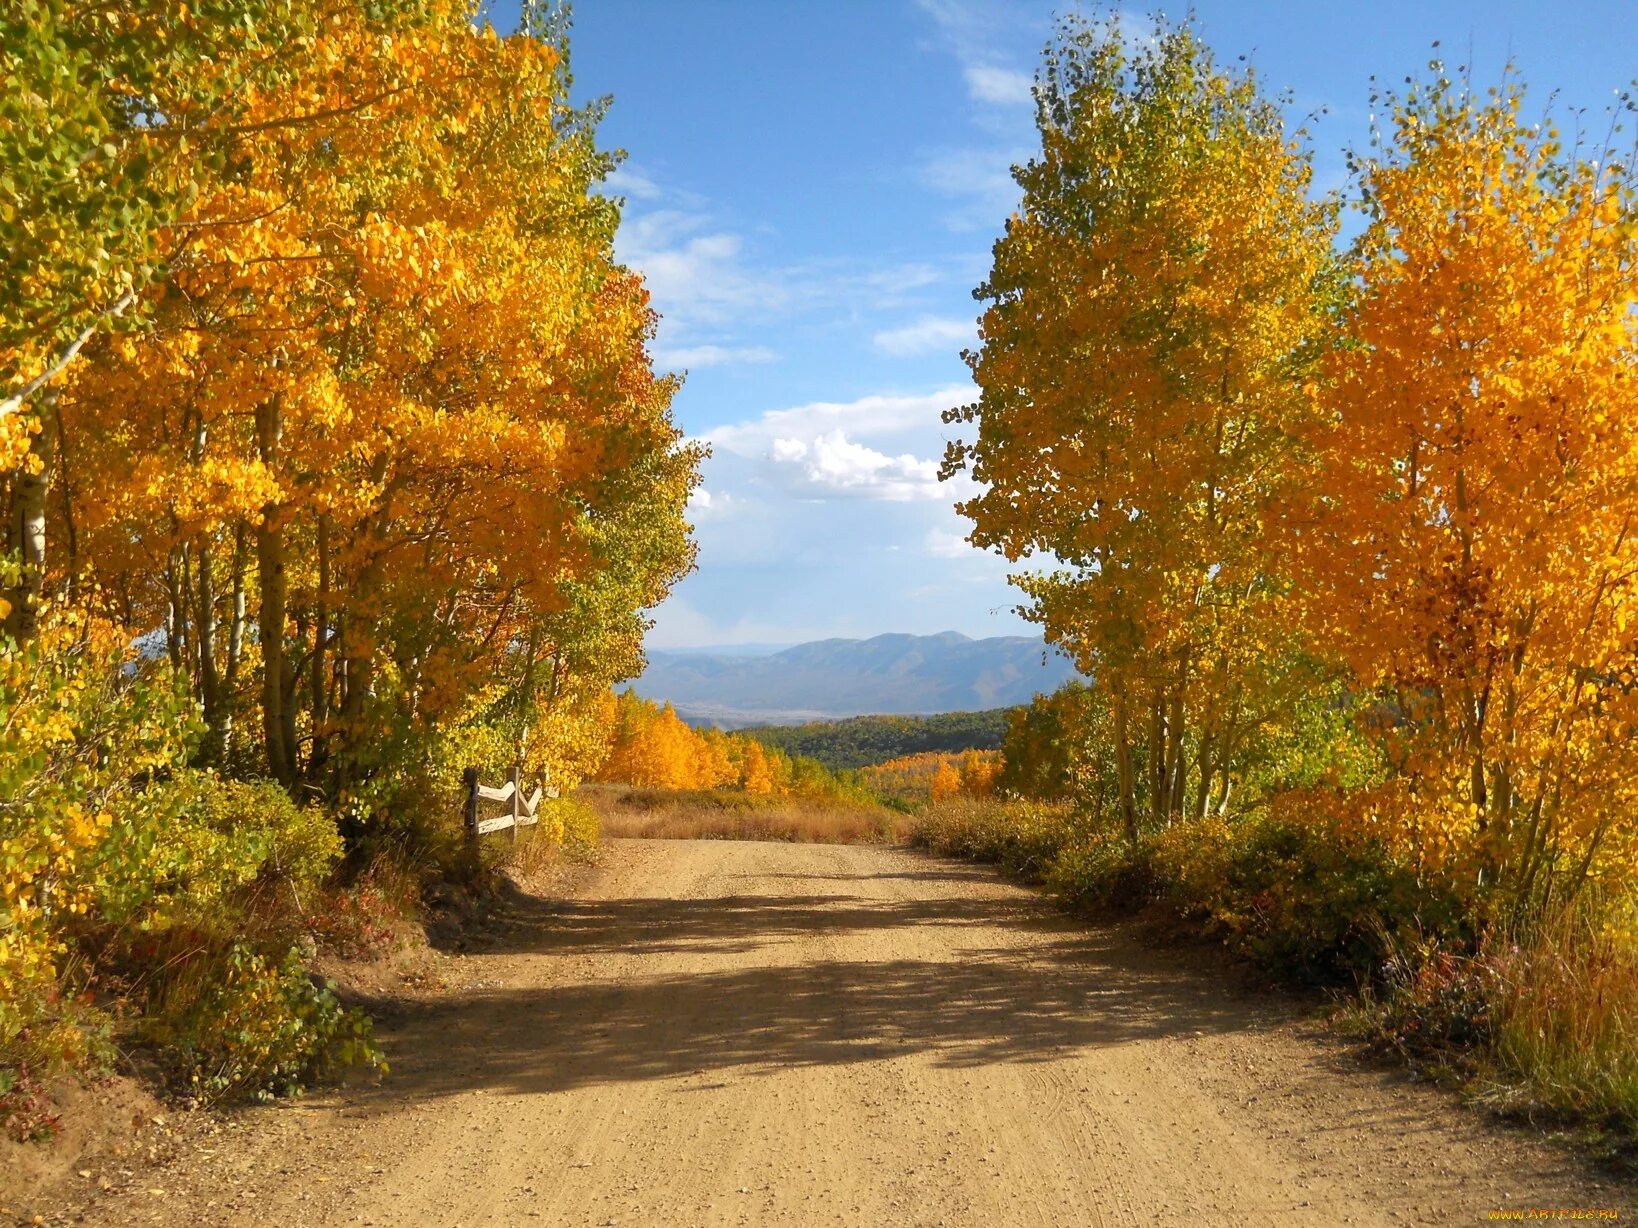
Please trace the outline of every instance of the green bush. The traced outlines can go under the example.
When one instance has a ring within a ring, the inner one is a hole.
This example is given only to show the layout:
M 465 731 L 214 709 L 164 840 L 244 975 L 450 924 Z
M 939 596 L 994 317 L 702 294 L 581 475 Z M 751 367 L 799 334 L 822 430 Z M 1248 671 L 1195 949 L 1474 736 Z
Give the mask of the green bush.
M 1110 909 L 1121 912 L 1136 911 L 1154 899 L 1157 893 L 1154 864 L 1146 845 L 1134 850 L 1126 840 L 1107 837 L 1078 840 L 1066 845 L 1053 863 L 1044 881 L 1048 889 L 1070 907 L 1085 909 Z
M 332 992 L 307 976 L 299 951 L 293 948 L 279 961 L 237 942 L 216 958 L 202 959 L 170 978 L 151 1000 L 142 1028 L 147 1039 L 161 1047 L 175 1086 L 204 1103 L 297 1094 L 304 1085 L 355 1064 L 385 1070 L 385 1064 L 373 1043 L 370 1022 L 360 1011 L 343 1009 Z
M 1309 981 L 1366 980 L 1378 976 L 1393 944 L 1400 936 L 1429 934 L 1460 943 L 1469 937 L 1460 900 L 1395 861 L 1381 844 L 1331 826 L 1255 817 L 1232 824 L 1218 818 L 1177 823 L 1132 845 L 1114 832 L 1087 826 L 1069 806 L 1020 801 L 955 799 L 928 807 L 918 819 L 912 839 L 939 852 L 998 864 L 1015 877 L 1043 883 L 1070 906 L 1134 911 L 1154 904 L 1207 933 L 1219 935 L 1239 952 L 1290 977 Z
M 1236 951 L 1288 977 L 1309 982 L 1366 981 L 1379 977 L 1395 942 L 1412 935 L 1431 935 L 1460 942 L 1468 936 L 1461 901 L 1394 860 L 1379 842 L 1323 825 L 1256 817 L 1235 823 L 1211 819 L 1179 823 L 1142 840 L 1136 849 L 1110 836 L 1066 850 L 1049 879 L 1056 891 L 1073 902 L 1132 909 L 1155 903 L 1205 932 L 1222 936 Z
M 201 913 L 258 881 L 281 880 L 298 902 L 315 892 L 330 875 L 342 855 L 342 840 L 333 819 L 316 806 L 300 807 L 274 782 L 224 780 L 205 772 L 183 772 L 161 787 L 178 794 L 180 805 L 176 824 L 154 853 L 161 899 L 166 912 Z
M 1430 934 L 1448 940 L 1464 937 L 1463 909 L 1457 898 L 1420 879 L 1411 868 L 1395 861 L 1381 843 L 1327 826 L 1264 819 L 1231 827 L 1221 883 L 1184 882 L 1183 904 L 1207 908 L 1247 954 L 1263 964 L 1299 979 L 1326 982 L 1347 979 L 1362 981 L 1378 976 L 1396 939 L 1413 934 Z

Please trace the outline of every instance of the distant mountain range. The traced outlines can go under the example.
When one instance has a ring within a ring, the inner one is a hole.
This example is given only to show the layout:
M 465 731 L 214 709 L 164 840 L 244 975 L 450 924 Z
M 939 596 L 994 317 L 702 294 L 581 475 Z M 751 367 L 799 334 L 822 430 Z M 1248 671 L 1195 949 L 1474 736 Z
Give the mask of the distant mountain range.
M 631 686 L 646 699 L 671 702 L 686 720 L 735 727 L 757 724 L 786 724 L 867 714 L 924 714 L 989 709 L 1027 703 L 1037 692 L 1050 691 L 1076 675 L 1071 664 L 1037 637 L 996 637 L 976 640 L 953 631 L 935 635 L 886 634 L 867 639 L 833 639 L 801 644 L 758 657 L 706 650 L 650 651 L 648 668 Z

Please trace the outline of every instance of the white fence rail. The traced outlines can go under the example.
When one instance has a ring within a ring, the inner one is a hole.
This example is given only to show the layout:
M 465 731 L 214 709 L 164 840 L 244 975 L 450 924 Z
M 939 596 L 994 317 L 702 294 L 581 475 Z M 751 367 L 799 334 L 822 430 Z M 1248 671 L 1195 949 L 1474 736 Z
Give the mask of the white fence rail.
M 465 824 L 470 838 L 475 841 L 481 836 L 499 831 L 509 831 L 515 841 L 520 828 L 538 823 L 538 809 L 542 798 L 555 798 L 559 796 L 558 788 L 545 782 L 537 783 L 526 798 L 520 781 L 521 767 L 513 766 L 506 783 L 498 788 L 481 784 L 477 768 L 466 768 L 464 779 L 466 793 Z M 506 811 L 496 817 L 480 818 L 480 809 L 483 803 L 497 804 L 505 807 Z

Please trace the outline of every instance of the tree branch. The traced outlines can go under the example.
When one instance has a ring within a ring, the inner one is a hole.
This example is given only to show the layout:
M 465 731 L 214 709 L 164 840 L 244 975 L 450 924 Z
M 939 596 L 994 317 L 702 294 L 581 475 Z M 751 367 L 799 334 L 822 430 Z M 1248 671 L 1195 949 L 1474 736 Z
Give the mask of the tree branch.
M 123 314 L 135 300 L 135 288 L 128 288 L 115 303 L 105 310 L 73 340 L 54 363 L 14 395 L 0 402 L 0 420 L 20 411 L 26 400 L 57 377 L 73 360 L 102 324 Z

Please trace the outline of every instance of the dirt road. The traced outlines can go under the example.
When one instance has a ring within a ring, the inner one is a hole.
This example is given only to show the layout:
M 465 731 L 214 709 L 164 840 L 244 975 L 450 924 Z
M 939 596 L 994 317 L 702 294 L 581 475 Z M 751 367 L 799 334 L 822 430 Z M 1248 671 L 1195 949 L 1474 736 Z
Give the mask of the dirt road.
M 208 1225 L 1008 1225 L 1480 1223 L 1497 1207 L 1626 1207 L 1627 1193 L 1527 1139 L 1493 1132 L 1438 1093 L 1359 1066 L 1272 999 L 1239 995 L 1186 961 L 1059 917 L 1033 896 L 979 869 L 880 847 L 621 840 L 574 898 L 523 900 L 504 941 L 461 962 L 477 976 L 466 990 L 408 1006 L 385 1031 L 395 1073 L 381 1088 L 250 1113 L 241 1126 L 153 1175 L 154 1188 L 103 1197 L 85 1208 L 86 1223 Z

